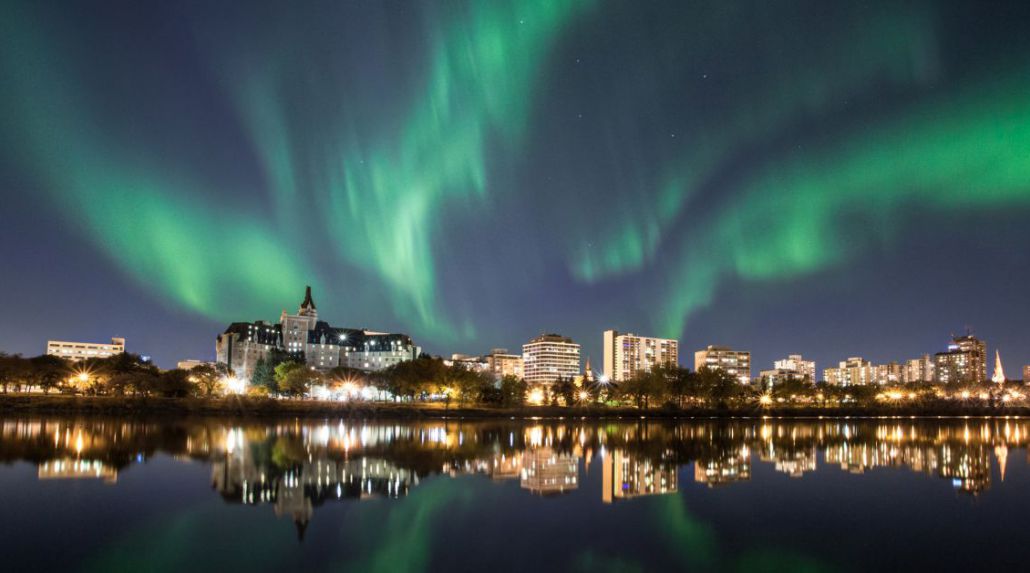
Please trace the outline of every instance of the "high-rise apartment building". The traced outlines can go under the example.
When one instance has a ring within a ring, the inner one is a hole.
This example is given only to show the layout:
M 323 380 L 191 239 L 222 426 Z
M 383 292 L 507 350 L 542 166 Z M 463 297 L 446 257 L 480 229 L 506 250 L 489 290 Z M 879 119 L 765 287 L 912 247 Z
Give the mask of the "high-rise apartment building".
M 709 345 L 706 349 L 695 352 L 695 359 L 694 363 L 695 371 L 704 367 L 724 370 L 739 379 L 742 384 L 750 384 L 751 372 L 751 357 L 749 351 L 736 351 L 726 347 Z
M 647 372 L 657 366 L 676 366 L 678 362 L 678 344 L 677 340 L 638 336 L 631 333 L 621 333 L 610 329 L 603 332 L 604 355 L 603 360 L 603 374 L 608 380 L 619 382 L 629 379 L 639 372 Z
M 46 354 L 60 357 L 75 362 L 93 358 L 106 358 L 125 351 L 125 338 L 112 338 L 110 343 L 73 342 L 49 340 L 47 344 Z
M 875 375 L 875 367 L 868 361 L 860 357 L 849 357 L 844 361 L 840 362 L 837 368 L 828 368 L 824 370 L 824 379 L 827 384 L 842 386 L 863 385 L 874 383 Z
M 579 375 L 580 365 L 580 345 L 576 343 L 570 338 L 555 334 L 542 334 L 523 345 L 523 357 L 524 379 L 531 384 L 550 384 L 561 378 L 572 378 Z
M 987 362 L 986 343 L 971 335 L 954 338 L 947 351 L 936 353 L 935 358 L 935 378 L 938 383 L 947 384 L 959 383 L 964 384 L 981 384 L 987 382 Z
M 932 383 L 935 379 L 935 360 L 927 354 L 922 357 L 906 361 L 903 367 L 903 381 L 906 383 Z

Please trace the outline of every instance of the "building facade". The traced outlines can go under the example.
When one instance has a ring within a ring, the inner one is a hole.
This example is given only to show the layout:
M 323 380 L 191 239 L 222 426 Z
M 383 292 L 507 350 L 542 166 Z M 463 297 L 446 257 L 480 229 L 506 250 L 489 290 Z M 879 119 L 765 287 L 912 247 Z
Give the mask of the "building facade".
M 751 372 L 751 357 L 749 351 L 736 351 L 726 347 L 709 345 L 706 349 L 695 352 L 694 367 L 696 371 L 704 367 L 724 370 L 739 379 L 742 384 L 750 384 Z
M 845 386 L 875 384 L 880 385 L 894 385 L 903 383 L 905 379 L 905 369 L 901 364 L 892 361 L 886 364 L 876 365 L 860 357 L 849 357 L 846 361 L 840 362 L 837 368 L 831 368 L 824 370 L 824 379 L 826 383 L 836 385 Z
M 561 378 L 573 378 L 579 375 L 580 367 L 580 345 L 576 343 L 570 338 L 555 334 L 542 334 L 523 345 L 524 379 L 531 384 L 550 384 Z
M 935 358 L 935 379 L 938 384 L 984 384 L 987 380 L 987 363 L 986 342 L 969 335 L 954 338 L 947 351 L 936 353 Z
M 905 383 L 931 383 L 935 381 L 935 362 L 933 358 L 927 354 L 922 357 L 906 361 L 903 367 L 903 377 Z
M 860 357 L 849 357 L 844 361 L 840 362 L 837 368 L 828 368 L 824 370 L 824 379 L 827 384 L 841 386 L 864 385 L 873 383 L 875 376 L 875 367 L 868 361 Z
M 73 342 L 49 340 L 47 344 L 46 354 L 60 357 L 75 362 L 93 358 L 105 358 L 125 352 L 125 338 L 112 338 L 110 343 Z
M 511 354 L 504 348 L 495 348 L 487 355 L 486 360 L 490 371 L 494 376 L 498 380 L 506 376 L 514 376 L 520 379 L 524 377 L 523 357 L 521 355 Z
M 275 350 L 283 351 L 317 369 L 345 367 L 368 371 L 378 370 L 419 356 L 421 348 L 415 345 L 410 337 L 404 334 L 378 332 L 362 329 L 334 327 L 319 319 L 309 286 L 297 314 L 282 313 L 278 325 L 263 321 L 232 323 L 216 340 L 216 362 L 228 365 L 239 378 L 249 379 L 258 360 L 267 357 Z
M 639 372 L 647 372 L 657 366 L 678 366 L 678 340 L 639 336 L 629 333 L 620 333 L 612 329 L 603 332 L 604 355 L 603 360 L 603 373 L 607 380 L 618 382 L 630 379 Z

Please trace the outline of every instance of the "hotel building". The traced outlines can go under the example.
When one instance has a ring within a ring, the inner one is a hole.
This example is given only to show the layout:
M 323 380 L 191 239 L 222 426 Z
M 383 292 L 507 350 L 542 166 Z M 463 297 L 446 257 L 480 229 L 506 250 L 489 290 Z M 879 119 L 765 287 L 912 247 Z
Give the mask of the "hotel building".
M 292 315 L 283 310 L 278 325 L 263 321 L 232 323 L 216 340 L 216 362 L 228 365 L 240 378 L 249 379 L 258 360 L 266 357 L 275 349 L 284 351 L 318 369 L 331 369 L 339 366 L 368 371 L 378 370 L 419 356 L 421 349 L 413 343 L 409 335 L 386 333 L 360 329 L 334 327 L 318 319 L 317 309 L 311 295 L 311 289 L 307 286 L 306 295 L 297 313 Z
M 647 372 L 657 366 L 676 366 L 678 362 L 678 344 L 677 340 L 639 336 L 629 333 L 620 333 L 612 329 L 603 332 L 604 355 L 603 360 L 603 374 L 610 381 L 621 382 L 629 379 L 639 372 Z
M 751 370 L 750 364 L 751 358 L 749 351 L 736 351 L 726 347 L 709 345 L 706 349 L 695 352 L 694 366 L 696 371 L 704 367 L 724 370 L 738 378 L 742 384 L 750 384 Z
M 555 334 L 542 334 L 523 345 L 524 378 L 528 384 L 550 384 L 561 378 L 572 378 L 580 374 L 580 345 L 576 343 L 570 338 Z
M 987 381 L 986 343 L 970 335 L 954 338 L 947 351 L 936 353 L 935 358 L 935 378 L 938 383 L 945 384 L 955 383 L 972 384 L 981 384 Z
M 50 340 L 47 344 L 46 354 L 60 357 L 75 362 L 93 358 L 107 358 L 125 351 L 125 338 L 112 338 L 110 344 L 104 343 L 72 342 Z

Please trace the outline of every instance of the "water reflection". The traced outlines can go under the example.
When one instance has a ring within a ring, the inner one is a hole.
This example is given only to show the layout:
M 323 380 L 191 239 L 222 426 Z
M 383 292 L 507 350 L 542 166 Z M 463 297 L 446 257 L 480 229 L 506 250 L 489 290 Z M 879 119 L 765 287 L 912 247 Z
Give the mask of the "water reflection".
M 429 476 L 473 476 L 500 481 L 516 481 L 527 494 L 558 497 L 581 488 L 581 471 L 602 471 L 600 500 L 607 504 L 678 492 L 681 476 L 711 487 L 729 487 L 752 479 L 754 465 L 769 464 L 776 471 L 799 480 L 823 467 L 859 474 L 883 468 L 899 468 L 950 481 L 958 492 L 976 494 L 992 487 L 992 456 L 1004 481 L 1009 451 L 1027 446 L 1028 421 L 1019 419 L 941 420 L 702 421 L 685 423 L 584 421 L 573 422 L 445 421 L 402 423 L 337 421 L 333 423 L 298 421 L 271 424 L 214 420 L 142 421 L 52 418 L 5 420 L 0 427 L 0 459 L 6 462 L 25 461 L 36 464 L 39 480 L 90 479 L 116 484 L 120 473 L 159 454 L 209 463 L 212 486 L 226 503 L 269 507 L 277 515 L 295 522 L 301 536 L 317 508 L 325 504 L 405 496 Z

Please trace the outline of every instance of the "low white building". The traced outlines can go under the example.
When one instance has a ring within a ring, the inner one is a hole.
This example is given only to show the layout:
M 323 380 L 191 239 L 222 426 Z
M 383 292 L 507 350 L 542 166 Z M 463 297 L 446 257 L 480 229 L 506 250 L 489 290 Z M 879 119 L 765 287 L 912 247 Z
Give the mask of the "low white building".
M 125 338 L 112 338 L 110 343 L 100 343 L 76 342 L 48 340 L 46 354 L 61 357 L 75 362 L 92 358 L 107 358 L 125 351 Z

